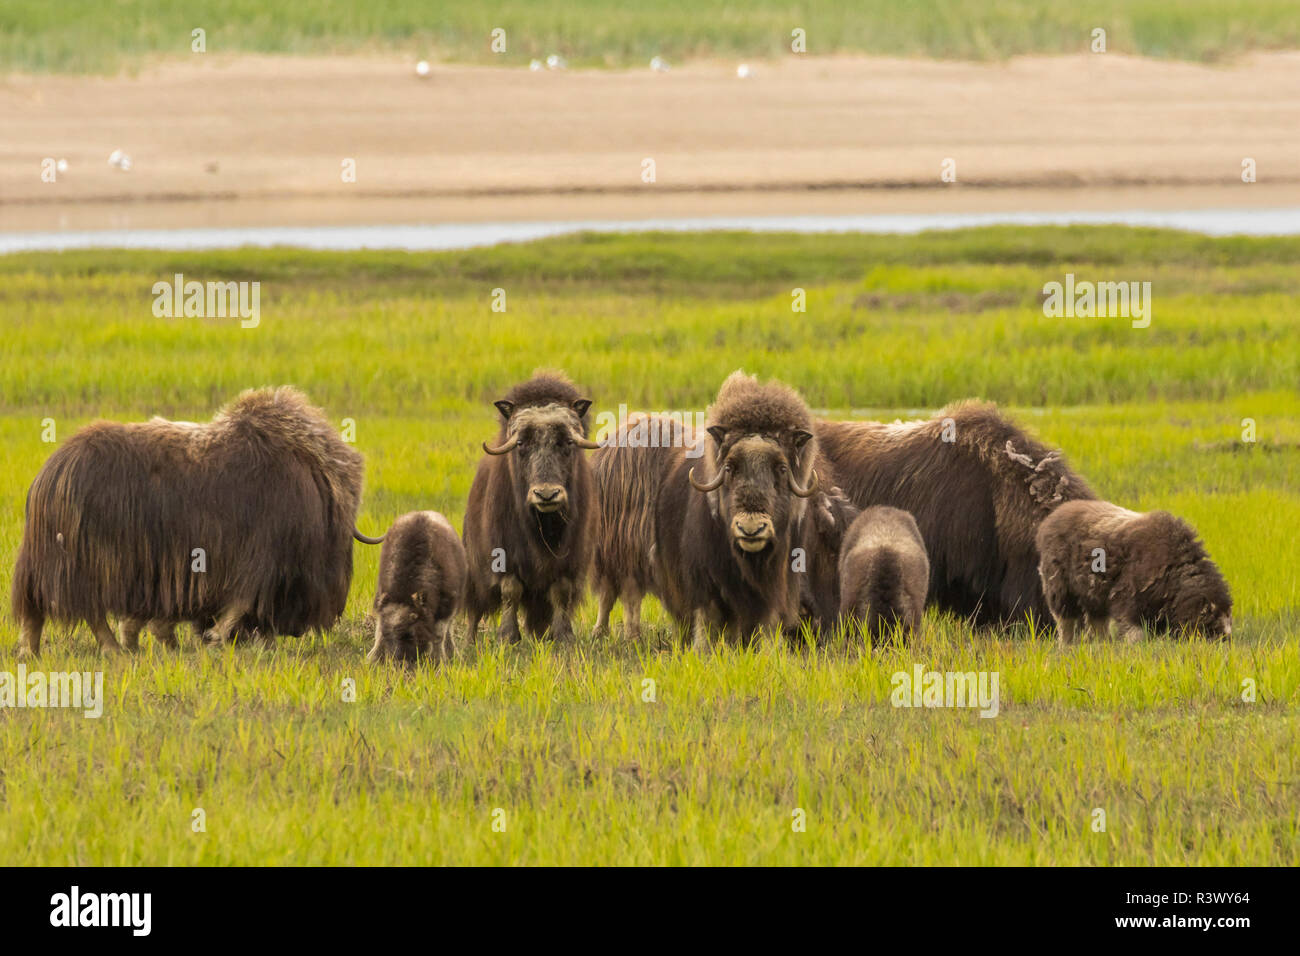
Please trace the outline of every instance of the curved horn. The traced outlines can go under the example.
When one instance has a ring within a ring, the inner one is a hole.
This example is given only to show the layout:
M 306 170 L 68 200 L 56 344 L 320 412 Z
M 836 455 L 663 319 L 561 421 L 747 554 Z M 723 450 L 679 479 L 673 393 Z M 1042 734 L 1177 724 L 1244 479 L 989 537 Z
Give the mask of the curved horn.
M 518 443 L 519 439 L 518 435 L 513 435 L 502 445 L 494 448 L 483 442 L 482 446 L 484 451 L 491 455 L 503 455 L 513 450 Z
M 720 469 L 713 481 L 705 484 L 698 483 L 694 478 L 693 473 L 694 469 L 692 467 L 688 472 L 688 480 L 692 487 L 699 491 L 706 493 L 718 489 L 724 480 L 724 474 Z
M 571 431 L 570 436 L 575 445 L 581 448 L 588 449 L 597 449 L 603 447 L 600 443 L 591 440 L 583 436 L 577 431 Z
M 381 544 L 386 536 L 386 534 L 378 537 L 370 537 L 363 534 L 354 528 L 352 532 L 353 537 L 358 541 L 365 544 L 374 545 Z
M 788 479 L 791 492 L 798 497 L 803 498 L 807 498 L 813 495 L 818 490 L 819 484 L 819 478 L 816 471 L 814 470 L 807 488 L 801 488 L 798 484 L 794 476 L 793 471 L 789 473 Z

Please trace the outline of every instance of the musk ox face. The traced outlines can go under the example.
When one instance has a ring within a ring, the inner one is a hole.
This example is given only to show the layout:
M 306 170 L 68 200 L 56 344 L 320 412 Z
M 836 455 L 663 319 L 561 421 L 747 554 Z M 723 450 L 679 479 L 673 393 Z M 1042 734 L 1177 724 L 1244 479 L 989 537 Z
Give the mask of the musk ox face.
M 424 611 L 422 597 L 418 595 L 411 595 L 408 603 L 391 599 L 386 595 L 380 597 L 380 606 L 376 613 L 375 643 L 369 655 L 369 660 L 373 663 L 387 659 L 405 662 L 416 662 L 422 650 L 432 645 L 435 636 Z
M 570 482 L 581 459 L 582 449 L 599 448 L 598 443 L 589 441 L 583 433 L 582 419 L 591 403 L 586 399 L 577 399 L 569 405 L 555 404 L 526 407 L 517 411 L 512 403 L 504 400 L 495 403 L 505 423 L 506 441 L 495 448 L 484 445 L 484 450 L 493 455 L 509 455 L 508 464 L 513 486 L 523 507 L 538 514 L 562 512 L 567 508 Z
M 1169 610 L 1169 625 L 1171 629 L 1186 634 L 1196 633 L 1212 639 L 1227 639 L 1232 633 L 1232 600 L 1226 583 L 1217 569 L 1209 559 L 1203 559 L 1180 569 L 1175 597 Z
M 757 555 L 770 551 L 789 529 L 798 498 L 806 498 L 816 491 L 816 477 L 804 488 L 795 474 L 800 469 L 799 452 L 813 436 L 810 431 L 796 429 L 780 436 L 749 434 L 729 434 L 724 426 L 711 426 L 709 431 L 717 448 L 713 479 L 705 484 L 698 483 L 692 474 L 691 483 L 700 492 L 716 494 L 718 514 L 730 535 L 733 548 L 742 554 Z

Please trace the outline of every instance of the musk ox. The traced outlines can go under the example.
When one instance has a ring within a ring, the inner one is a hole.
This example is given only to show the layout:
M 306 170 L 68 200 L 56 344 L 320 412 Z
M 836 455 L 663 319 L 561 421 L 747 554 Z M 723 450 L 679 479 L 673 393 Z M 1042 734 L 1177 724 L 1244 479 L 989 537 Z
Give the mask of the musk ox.
M 368 659 L 375 662 L 388 658 L 411 662 L 429 654 L 436 660 L 450 660 L 455 651 L 451 628 L 452 617 L 461 607 L 465 590 L 466 564 L 465 550 L 458 535 L 445 517 L 433 510 L 405 514 L 397 518 L 385 536 L 381 553 L 376 595 L 372 610 L 375 621 L 375 641 Z
M 560 374 L 541 373 L 513 388 L 495 404 L 501 418 L 495 445 L 483 444 L 486 455 L 480 462 L 468 498 L 464 529 L 468 566 L 466 602 L 471 640 L 482 617 L 501 608 L 500 637 L 513 642 L 519 640 L 518 613 L 522 608 L 527 629 L 537 636 L 548 630 L 553 638 L 566 641 L 572 637 L 571 616 L 586 580 L 590 561 L 590 530 L 594 511 L 592 472 L 583 450 L 599 447 L 588 439 L 587 412 L 591 402 Z
M 352 573 L 351 542 L 363 479 L 363 458 L 339 437 L 322 412 L 291 387 L 245 391 L 206 424 L 178 423 L 156 418 L 144 423 L 95 422 L 74 434 L 44 463 L 27 494 L 25 528 L 12 583 L 12 607 L 21 627 L 22 652 L 37 654 L 44 620 L 87 621 L 104 651 L 120 649 L 107 621 L 110 614 L 122 619 L 127 644 L 134 647 L 142 621 L 153 621 L 164 642 L 180 620 L 211 621 L 206 637 L 212 642 L 228 642 L 237 628 L 292 635 L 330 625 L 344 609 Z
M 980 624 L 1003 624 L 1032 615 L 1041 620 L 1048 614 L 1038 578 L 1038 554 L 1035 537 L 1040 522 L 1064 501 L 1096 499 L 1084 480 L 1067 465 L 1058 452 L 1029 437 L 989 403 L 963 402 L 949 406 L 929 420 L 893 423 L 821 421 L 814 427 L 821 453 L 845 494 L 861 509 L 883 504 L 911 512 L 920 530 L 930 562 L 930 601 Z
M 702 439 L 690 425 L 666 416 L 634 415 L 592 455 L 591 462 L 599 504 L 594 536 L 592 580 L 598 603 L 598 618 L 593 633 L 598 638 L 609 634 L 609 617 L 616 599 L 623 603 L 626 636 L 635 640 L 640 634 L 640 607 L 644 596 L 659 593 L 655 580 L 655 541 L 654 520 L 656 500 L 670 473 L 687 452 L 695 453 Z M 653 444 L 643 436 L 655 435 Z
M 839 561 L 844 538 L 860 511 L 837 486 L 825 487 L 831 482 L 829 464 L 823 460 L 817 469 L 822 489 L 810 499 L 797 538 L 803 551 L 803 572 L 800 577 L 802 617 L 810 622 L 816 632 L 823 635 L 832 631 L 840 619 L 840 584 Z
M 853 522 L 843 540 L 839 569 L 842 618 L 854 628 L 865 625 L 866 631 L 876 638 L 882 638 L 899 628 L 907 636 L 919 627 L 924 610 L 930 577 L 930 567 L 921 533 L 912 515 L 899 509 L 883 506 L 876 506 L 864 510 Z
M 777 382 L 763 384 L 737 370 L 723 384 L 707 416 L 705 453 L 693 463 L 680 447 L 663 450 L 674 458 L 655 503 L 655 580 L 667 609 L 681 622 L 692 627 L 697 647 L 707 641 L 708 627 L 719 628 L 729 639 L 748 641 L 761 626 L 779 625 L 788 631 L 796 625 L 800 608 L 800 580 L 792 568 L 792 553 L 808 499 L 819 487 L 813 464 L 816 453 L 812 417 L 798 393 Z
M 1062 643 L 1076 641 L 1082 620 L 1096 636 L 1103 636 L 1113 620 L 1127 641 L 1141 640 L 1145 628 L 1184 634 L 1195 632 L 1222 639 L 1230 636 L 1232 603 L 1228 586 L 1191 526 L 1163 510 L 1139 514 L 1102 501 L 1078 501 L 1060 505 L 1041 525 L 1037 533 L 1042 587 Z

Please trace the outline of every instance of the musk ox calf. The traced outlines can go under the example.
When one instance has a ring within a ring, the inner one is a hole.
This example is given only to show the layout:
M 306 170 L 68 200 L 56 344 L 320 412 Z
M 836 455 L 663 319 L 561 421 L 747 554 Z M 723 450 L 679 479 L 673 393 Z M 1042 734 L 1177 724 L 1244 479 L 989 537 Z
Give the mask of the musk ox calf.
M 445 517 L 434 510 L 403 514 L 393 524 L 385 536 L 381 552 L 377 591 L 372 610 L 375 620 L 375 641 L 368 659 L 374 662 L 389 658 L 412 663 L 427 654 L 437 660 L 447 660 L 454 656 L 455 649 L 451 629 L 451 619 L 462 605 L 465 587 L 466 569 L 465 551 L 458 535 Z
M 864 625 L 868 633 L 877 638 L 885 637 L 898 628 L 907 636 L 919 627 L 924 610 L 930 575 L 930 567 L 921 533 L 912 514 L 895 508 L 876 506 L 865 510 L 854 520 L 843 540 L 839 569 L 842 618 L 854 628 Z
M 1064 501 L 1096 499 L 1092 491 L 1055 451 L 1028 436 L 990 404 L 964 401 L 945 408 L 929 420 L 890 423 L 821 421 L 814 427 L 823 460 L 817 467 L 834 473 L 836 482 L 859 509 L 883 505 L 911 512 L 920 530 L 930 562 L 930 601 L 979 624 L 1002 624 L 1032 615 L 1043 620 L 1047 612 L 1038 577 L 1038 553 L 1035 538 L 1040 522 Z
M 1127 641 L 1141 640 L 1145 627 L 1155 631 L 1196 632 L 1220 639 L 1230 636 L 1232 601 L 1227 584 L 1190 525 L 1165 511 L 1136 513 L 1102 501 L 1078 501 L 1059 506 L 1041 525 L 1037 533 L 1042 587 L 1062 643 L 1076 641 L 1082 620 L 1096 636 L 1103 636 L 1113 620 Z
M 518 611 L 523 610 L 527 629 L 536 636 L 548 631 L 558 641 L 572 638 L 571 614 L 581 595 L 590 563 L 590 530 L 594 509 L 592 472 L 583 450 L 599 447 L 588 439 L 587 411 L 591 403 L 562 375 L 546 373 L 514 387 L 495 405 L 501 418 L 495 446 L 486 444 L 468 498 L 464 528 L 468 565 L 466 600 L 471 640 L 482 617 L 501 608 L 499 636 L 512 642 L 519 640 Z
M 692 627 L 697 647 L 707 642 L 708 628 L 718 628 L 731 640 L 748 641 L 760 627 L 776 625 L 788 631 L 796 626 L 800 609 L 800 579 L 791 566 L 807 499 L 815 493 L 819 482 L 812 466 L 816 453 L 812 417 L 799 394 L 779 382 L 763 384 L 737 370 L 724 383 L 708 412 L 704 455 L 688 460 L 682 447 L 658 450 L 672 459 L 655 503 L 655 579 L 666 607 L 683 624 Z
M 328 420 L 294 388 L 247 390 L 205 425 L 158 420 L 129 424 L 98 422 L 79 430 L 48 458 L 27 494 L 25 528 L 13 578 L 11 604 L 21 627 L 22 652 L 37 654 L 44 620 L 87 621 L 104 651 L 120 649 L 107 621 L 110 614 L 121 618 L 127 644 L 134 646 L 142 622 L 153 621 L 165 641 L 175 621 L 211 621 L 206 637 L 212 642 L 228 642 L 237 628 L 292 635 L 331 625 L 344 609 L 352 574 L 351 542 L 363 481 L 363 458 L 340 438 Z

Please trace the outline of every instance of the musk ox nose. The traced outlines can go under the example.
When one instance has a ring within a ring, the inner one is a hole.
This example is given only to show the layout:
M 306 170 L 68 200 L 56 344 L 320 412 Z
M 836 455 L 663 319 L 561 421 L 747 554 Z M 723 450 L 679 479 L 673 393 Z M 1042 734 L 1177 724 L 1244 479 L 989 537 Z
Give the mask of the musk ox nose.
M 743 512 L 736 515 L 731 523 L 733 537 L 741 549 L 748 551 L 761 551 L 775 534 L 772 523 L 768 515 Z
M 555 484 L 541 484 L 530 487 L 528 495 L 528 504 L 538 511 L 547 512 L 558 510 L 567 503 L 567 494 L 563 486 Z

